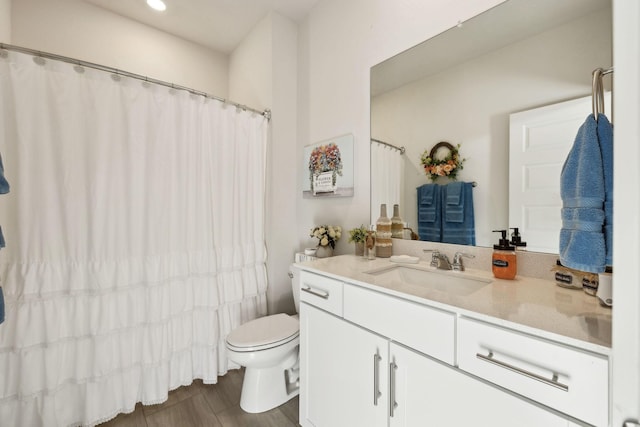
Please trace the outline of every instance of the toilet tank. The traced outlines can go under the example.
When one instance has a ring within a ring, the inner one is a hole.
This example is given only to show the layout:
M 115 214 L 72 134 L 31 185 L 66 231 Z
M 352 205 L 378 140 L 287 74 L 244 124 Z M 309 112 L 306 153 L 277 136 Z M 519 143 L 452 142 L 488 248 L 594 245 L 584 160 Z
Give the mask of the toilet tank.
M 291 279 L 292 290 L 294 301 L 296 313 L 299 313 L 300 299 L 300 286 L 299 284 L 300 270 L 296 265 L 292 264 L 289 269 L 289 275 Z

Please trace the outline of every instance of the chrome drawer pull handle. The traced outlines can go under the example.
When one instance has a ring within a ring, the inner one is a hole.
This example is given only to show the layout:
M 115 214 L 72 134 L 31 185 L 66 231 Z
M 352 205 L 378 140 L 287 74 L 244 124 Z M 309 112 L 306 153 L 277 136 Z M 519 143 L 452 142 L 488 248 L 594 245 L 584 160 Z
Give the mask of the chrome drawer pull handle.
M 396 371 L 398 367 L 394 360 L 389 366 L 389 385 L 390 389 L 389 398 L 389 414 L 390 418 L 394 417 L 395 410 L 398 406 L 398 403 L 395 401 L 396 397 Z
M 316 290 L 310 287 L 302 287 L 301 290 L 308 293 L 319 297 L 324 299 L 328 299 L 329 297 L 329 292 L 318 290 Z
M 377 350 L 373 357 L 374 361 L 374 406 L 378 406 L 378 400 L 382 394 L 379 389 L 379 363 L 382 359 Z
M 554 373 L 552 378 L 548 379 L 539 375 L 517 367 L 505 362 L 498 360 L 494 358 L 493 352 L 490 351 L 488 355 L 486 356 L 477 352 L 476 357 L 479 359 L 491 363 L 527 377 L 541 382 L 567 392 L 568 392 L 569 386 L 558 382 L 558 375 Z

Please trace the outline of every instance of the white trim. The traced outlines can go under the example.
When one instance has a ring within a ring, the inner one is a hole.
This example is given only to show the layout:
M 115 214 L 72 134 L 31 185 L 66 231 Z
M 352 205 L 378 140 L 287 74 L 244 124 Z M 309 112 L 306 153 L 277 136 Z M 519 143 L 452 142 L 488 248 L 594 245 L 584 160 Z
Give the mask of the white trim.
M 615 115 L 614 140 L 614 254 L 613 309 L 612 396 L 612 426 L 621 426 L 626 419 L 640 419 L 640 270 L 638 261 L 640 257 L 640 223 L 637 216 L 640 211 L 640 171 L 638 167 L 640 160 L 640 123 L 638 119 L 640 115 L 640 65 L 638 52 L 640 52 L 640 3 L 636 0 L 613 0 L 614 107 Z

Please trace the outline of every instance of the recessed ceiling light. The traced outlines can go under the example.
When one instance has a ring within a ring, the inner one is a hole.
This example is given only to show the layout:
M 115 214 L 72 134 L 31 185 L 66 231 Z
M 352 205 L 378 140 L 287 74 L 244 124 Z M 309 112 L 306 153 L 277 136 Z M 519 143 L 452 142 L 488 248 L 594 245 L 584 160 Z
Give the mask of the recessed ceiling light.
M 152 8 L 158 11 L 162 11 L 166 10 L 166 4 L 161 0 L 147 0 L 147 4 Z

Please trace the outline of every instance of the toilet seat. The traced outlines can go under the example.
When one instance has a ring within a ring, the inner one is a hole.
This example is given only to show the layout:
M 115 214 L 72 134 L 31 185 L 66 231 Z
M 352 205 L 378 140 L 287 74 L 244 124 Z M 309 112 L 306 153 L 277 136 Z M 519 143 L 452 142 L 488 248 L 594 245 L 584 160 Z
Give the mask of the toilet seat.
M 228 348 L 233 351 L 240 352 L 250 352 L 269 349 L 285 344 L 299 337 L 299 320 L 286 314 L 280 313 L 255 319 L 242 325 L 234 330 L 227 336 L 226 343 Z

